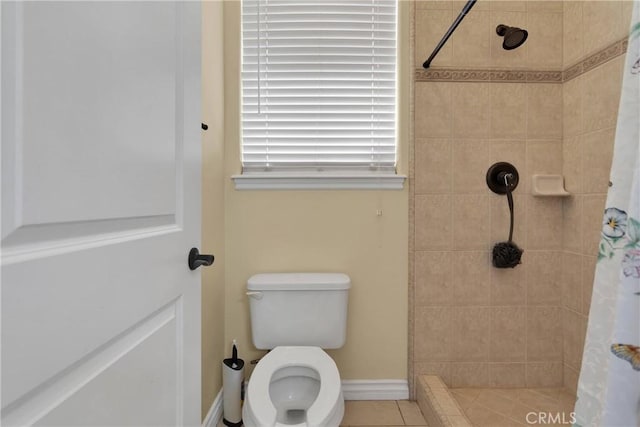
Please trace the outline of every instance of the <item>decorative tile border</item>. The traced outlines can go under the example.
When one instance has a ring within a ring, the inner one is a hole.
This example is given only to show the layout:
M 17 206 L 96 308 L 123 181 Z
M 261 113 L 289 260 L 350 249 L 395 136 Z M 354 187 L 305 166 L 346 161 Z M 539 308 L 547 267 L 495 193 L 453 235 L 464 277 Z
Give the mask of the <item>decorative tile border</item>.
M 477 69 L 444 69 L 443 69 L 415 70 L 415 81 L 439 81 L 462 82 L 539 82 L 562 83 L 562 72 L 558 71 L 513 70 Z
M 628 39 L 624 38 L 589 56 L 583 60 L 563 71 L 563 81 L 568 81 L 579 76 L 608 61 L 618 56 L 626 53 L 628 44 Z
M 419 68 L 415 70 L 414 81 L 419 82 L 425 81 L 448 82 L 513 82 L 536 83 L 562 83 L 577 77 L 586 72 L 626 52 L 629 41 L 625 38 L 614 43 L 562 71 L 490 69 L 465 69 L 443 68 L 426 69 Z

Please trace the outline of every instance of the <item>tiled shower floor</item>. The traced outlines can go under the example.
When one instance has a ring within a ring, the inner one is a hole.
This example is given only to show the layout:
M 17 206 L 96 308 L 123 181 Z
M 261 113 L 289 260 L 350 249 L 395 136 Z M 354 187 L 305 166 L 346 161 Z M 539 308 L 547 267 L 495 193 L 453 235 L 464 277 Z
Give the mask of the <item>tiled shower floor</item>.
M 564 389 L 554 388 L 509 389 L 489 388 L 451 388 L 450 392 L 474 427 L 507 427 L 524 425 L 565 426 L 570 426 L 573 421 L 571 417 L 575 402 L 575 397 Z

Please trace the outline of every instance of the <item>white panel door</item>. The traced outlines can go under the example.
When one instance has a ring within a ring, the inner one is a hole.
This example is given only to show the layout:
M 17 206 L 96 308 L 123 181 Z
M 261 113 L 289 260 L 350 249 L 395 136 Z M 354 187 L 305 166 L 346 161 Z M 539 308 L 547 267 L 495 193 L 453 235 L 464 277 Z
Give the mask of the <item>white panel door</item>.
M 1 298 L 2 426 L 177 426 L 200 425 L 200 272 L 187 268 L 187 253 L 200 244 L 200 4 L 196 2 L 65 2 L 1 2 L 2 256 Z

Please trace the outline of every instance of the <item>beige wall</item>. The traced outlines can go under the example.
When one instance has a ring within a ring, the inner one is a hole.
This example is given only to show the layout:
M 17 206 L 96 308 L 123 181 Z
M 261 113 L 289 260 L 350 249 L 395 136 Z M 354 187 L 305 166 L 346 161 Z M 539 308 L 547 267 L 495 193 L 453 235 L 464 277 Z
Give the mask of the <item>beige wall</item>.
M 210 1 L 202 3 L 202 121 L 208 124 L 209 130 L 203 132 L 202 151 L 202 252 L 215 254 L 214 266 L 202 270 L 202 418 L 205 416 L 222 385 L 220 364 L 226 350 L 224 338 L 224 279 L 225 271 L 224 222 L 224 136 L 223 129 L 224 113 L 223 48 L 222 15 L 223 3 L 218 1 Z
M 464 81 L 464 72 L 459 80 L 449 82 L 415 81 L 414 172 L 411 183 L 414 193 L 413 307 L 413 375 L 438 373 L 449 386 L 547 387 L 562 385 L 562 322 L 561 299 L 562 201 L 556 198 L 540 198 L 531 196 L 530 185 L 532 174 L 562 173 L 562 84 L 552 83 L 495 81 L 490 82 Z M 560 70 L 562 65 L 562 2 L 522 2 L 489 1 L 477 3 L 431 68 L 490 70 Z M 496 161 L 508 161 L 519 169 L 520 183 L 515 192 L 515 222 L 514 241 L 525 250 L 522 264 L 514 269 L 496 269 L 491 266 L 491 250 L 494 244 L 507 239 L 509 223 L 506 197 L 494 194 L 486 186 L 485 177 L 487 169 Z M 425 1 L 416 3 L 415 18 L 416 67 L 420 67 L 461 9 L 463 1 Z M 529 31 L 529 38 L 523 46 L 513 51 L 504 51 L 494 29 L 499 24 L 521 26 Z
M 563 214 L 563 296 L 564 386 L 576 390 L 581 362 L 599 241 L 603 211 L 607 193 L 621 85 L 624 55 L 620 55 L 563 84 L 564 107 L 563 166 L 566 188 L 573 195 L 564 201 Z M 584 2 L 571 1 L 564 4 L 564 24 L 565 68 L 569 68 L 627 36 L 631 17 L 632 1 Z M 581 30 L 590 27 L 590 32 Z
M 402 379 L 407 377 L 407 275 L 408 191 L 402 191 L 236 191 L 229 176 L 240 172 L 239 142 L 240 2 L 224 2 L 225 40 L 225 214 L 226 218 L 225 249 L 225 282 L 226 286 L 225 309 L 225 342 L 237 338 L 244 359 L 253 359 L 263 354 L 252 347 L 249 325 L 248 303 L 244 293 L 247 279 L 256 272 L 307 271 L 344 272 L 351 277 L 353 285 L 350 294 L 347 343 L 344 348 L 330 352 L 336 361 L 343 379 Z M 407 173 L 407 127 L 400 125 L 400 173 Z M 405 89 L 400 98 L 401 117 L 407 118 L 408 103 Z M 407 43 L 403 43 L 400 64 L 407 64 Z M 408 40 L 408 25 L 403 25 L 404 38 Z M 406 74 L 410 71 L 403 65 L 401 72 Z M 376 216 L 376 210 L 382 210 L 382 216 Z

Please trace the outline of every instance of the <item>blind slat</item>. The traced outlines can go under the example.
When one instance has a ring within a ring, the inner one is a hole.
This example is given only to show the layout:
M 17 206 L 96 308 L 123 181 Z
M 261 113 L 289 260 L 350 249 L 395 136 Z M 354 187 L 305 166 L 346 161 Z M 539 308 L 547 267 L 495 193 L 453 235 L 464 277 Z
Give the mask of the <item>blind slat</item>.
M 243 0 L 242 11 L 242 86 L 243 171 L 278 168 L 347 169 L 356 170 L 373 168 L 393 173 L 396 161 L 396 0 Z

